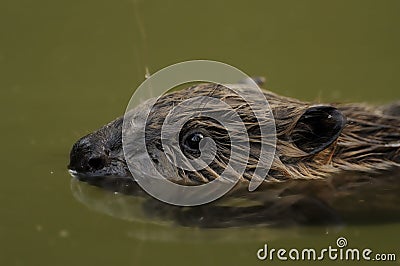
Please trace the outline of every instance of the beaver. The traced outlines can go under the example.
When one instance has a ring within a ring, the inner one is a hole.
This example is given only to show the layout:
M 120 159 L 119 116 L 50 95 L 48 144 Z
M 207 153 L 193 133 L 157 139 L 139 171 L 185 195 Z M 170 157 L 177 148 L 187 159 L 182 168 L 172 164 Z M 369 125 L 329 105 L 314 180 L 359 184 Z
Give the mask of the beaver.
M 286 195 L 296 196 L 294 201 L 290 200 L 290 206 L 304 209 L 306 213 L 313 213 L 304 220 L 318 220 L 325 217 L 333 217 L 337 220 L 336 215 L 332 215 L 331 202 L 340 195 L 354 193 L 354 188 L 363 184 L 381 184 L 380 191 L 387 191 L 387 185 L 399 181 L 388 176 L 375 179 L 373 173 L 397 169 L 400 165 L 400 102 L 378 107 L 361 104 L 316 104 L 282 96 L 267 90 L 262 91 L 268 101 L 273 115 L 276 131 L 276 147 L 271 166 L 258 193 L 253 194 L 240 188 L 240 184 L 245 184 L 250 181 L 259 160 L 260 148 L 260 127 L 250 106 L 228 87 L 220 84 L 195 84 L 183 90 L 170 92 L 152 101 L 152 109 L 146 123 L 146 145 L 148 153 L 157 169 L 174 182 L 190 185 L 197 185 L 207 183 L 218 178 L 229 162 L 231 142 L 225 128 L 216 120 L 196 115 L 186 123 L 179 135 L 179 147 L 188 158 L 198 158 L 200 150 L 200 141 L 207 137 L 212 138 L 216 144 L 217 152 L 213 162 L 204 169 L 193 171 L 172 167 L 165 157 L 160 132 L 167 113 L 175 106 L 185 100 L 199 96 L 213 97 L 226 103 L 236 110 L 246 129 L 250 145 L 250 152 L 245 172 L 239 178 L 240 182 L 232 191 L 245 198 L 252 199 L 261 193 L 269 194 L 269 205 Z M 123 117 L 120 117 L 96 131 L 78 140 L 72 147 L 68 168 L 71 174 L 79 179 L 96 185 L 103 184 L 105 179 L 117 180 L 130 183 L 133 179 L 124 157 L 122 142 Z M 149 102 L 139 105 L 136 110 L 149 108 Z M 241 90 L 251 90 L 244 84 L 236 86 Z M 255 217 L 260 217 L 260 212 L 265 209 L 265 203 L 263 209 L 257 208 Z M 279 204 L 271 208 L 283 210 Z M 286 211 L 277 211 L 283 215 L 287 215 Z M 347 175 L 351 172 L 364 174 Z M 298 195 L 307 195 L 298 199 Z M 246 216 L 250 215 L 247 208 Z

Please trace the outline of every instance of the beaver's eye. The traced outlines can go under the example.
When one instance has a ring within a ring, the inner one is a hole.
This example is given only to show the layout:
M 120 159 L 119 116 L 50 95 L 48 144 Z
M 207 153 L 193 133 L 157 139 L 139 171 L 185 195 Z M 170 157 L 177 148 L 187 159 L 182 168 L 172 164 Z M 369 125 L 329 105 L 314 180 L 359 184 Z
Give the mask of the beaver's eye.
M 200 132 L 196 132 L 188 135 L 184 140 L 184 147 L 194 152 L 198 152 L 199 150 L 200 141 L 204 138 L 203 134 L 199 133 Z

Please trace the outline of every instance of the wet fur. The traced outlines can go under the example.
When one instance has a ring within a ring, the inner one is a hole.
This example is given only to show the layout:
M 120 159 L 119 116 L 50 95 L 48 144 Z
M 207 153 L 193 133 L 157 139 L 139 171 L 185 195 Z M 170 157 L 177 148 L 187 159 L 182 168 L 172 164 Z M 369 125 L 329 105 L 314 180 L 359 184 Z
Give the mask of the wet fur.
M 333 173 L 352 170 L 370 172 L 398 167 L 400 162 L 400 128 L 399 103 L 377 108 L 362 104 L 335 104 L 327 105 L 337 108 L 345 117 L 347 121 L 337 139 L 329 146 L 317 153 L 313 154 L 308 153 L 298 148 L 292 137 L 294 130 L 301 131 L 302 129 L 296 128 L 297 123 L 304 113 L 314 104 L 278 95 L 268 91 L 263 92 L 268 101 L 275 120 L 277 140 L 273 163 L 266 179 L 267 182 L 291 180 L 296 179 L 316 179 L 323 178 Z M 253 170 L 257 166 L 260 142 L 259 131 L 256 119 L 250 107 L 237 95 L 230 90 L 220 85 L 204 84 L 191 87 L 184 90 L 170 93 L 158 99 L 157 103 L 150 114 L 147 126 L 146 137 L 147 148 L 156 165 L 162 170 L 168 169 L 170 178 L 180 183 L 193 184 L 208 182 L 218 177 L 220 172 L 224 169 L 229 159 L 230 148 L 225 130 L 221 125 L 211 120 L 203 119 L 195 119 L 186 125 L 186 131 L 196 128 L 202 128 L 218 145 L 217 158 L 210 167 L 198 172 L 189 172 L 168 167 L 162 164 L 168 161 L 163 158 L 160 131 L 166 115 L 172 107 L 184 100 L 197 96 L 206 96 L 215 97 L 227 103 L 236 109 L 246 127 L 250 142 L 251 150 L 247 170 L 242 178 L 244 182 L 251 179 Z M 120 176 L 129 176 L 122 150 L 122 141 L 121 134 L 122 116 L 97 131 L 84 137 L 75 144 L 71 152 L 70 168 L 86 175 L 101 176 L 111 175 Z M 102 156 L 105 152 L 109 154 L 106 163 L 108 167 L 99 170 L 93 169 L 87 165 L 90 156 Z M 148 104 L 144 103 L 139 109 L 147 108 Z M 246 90 L 244 85 L 239 89 Z
M 337 140 L 330 146 L 315 154 L 308 153 L 300 149 L 295 145 L 291 136 L 300 118 L 313 104 L 278 95 L 267 91 L 263 92 L 274 114 L 277 137 L 276 153 L 266 181 L 268 182 L 298 179 L 316 179 L 323 178 L 335 172 L 346 170 L 373 172 L 399 166 L 400 158 L 400 130 L 399 126 L 400 119 L 387 110 L 360 104 L 339 104 L 329 105 L 336 108 L 346 117 L 347 121 Z M 196 96 L 211 96 L 226 102 L 238 112 L 247 129 L 251 145 L 251 153 L 246 172 L 242 180 L 250 180 L 252 176 L 252 170 L 257 166 L 260 140 L 257 122 L 249 106 L 238 96 L 230 90 L 220 85 L 205 84 L 192 87 L 182 91 L 175 92 L 160 98 L 151 113 L 148 128 L 152 129 L 146 137 L 149 144 L 148 150 L 162 149 L 159 131 L 164 120 L 163 114 L 167 113 L 175 105 L 186 99 Z M 190 172 L 178 170 L 172 175 L 178 175 L 187 183 L 203 183 L 218 178 L 218 171 L 224 169 L 229 157 L 229 149 L 222 126 L 208 119 L 194 121 L 188 124 L 188 128 L 196 127 L 205 129 L 218 145 L 219 153 L 211 168 L 197 172 Z
M 371 212 L 379 213 L 379 220 L 399 219 L 400 201 L 398 195 L 400 180 L 397 173 L 400 165 L 400 102 L 378 108 L 362 104 L 330 104 L 326 105 L 304 102 L 265 91 L 264 94 L 272 110 L 275 121 L 277 140 L 275 152 L 272 165 L 265 182 L 254 192 L 248 192 L 247 187 L 258 161 L 260 143 L 259 128 L 250 107 L 238 96 L 226 87 L 212 84 L 202 84 L 168 94 L 161 97 L 150 114 L 147 126 L 146 142 L 149 153 L 156 167 L 174 182 L 192 185 L 209 182 L 217 178 L 229 160 L 229 142 L 224 128 L 213 120 L 195 118 L 187 123 L 184 130 L 201 129 L 217 143 L 218 151 L 216 159 L 208 168 L 195 172 L 185 171 L 171 166 L 163 154 L 160 136 L 161 125 L 170 109 L 184 100 L 196 96 L 212 96 L 226 102 L 236 109 L 246 127 L 250 142 L 250 156 L 246 170 L 237 186 L 221 199 L 207 205 L 190 209 L 167 205 L 150 198 L 144 206 L 150 216 L 157 216 L 164 219 L 172 218 L 180 224 L 189 226 L 214 227 L 240 226 L 259 224 L 338 223 L 343 217 L 350 216 L 355 212 L 363 217 L 369 217 Z M 126 165 L 122 147 L 122 116 L 80 140 L 72 147 L 69 170 L 81 180 L 108 189 L 134 195 L 147 196 L 130 177 L 130 172 Z M 335 107 L 345 119 L 345 124 L 334 141 L 318 152 L 307 152 L 298 147 L 306 147 L 309 140 L 301 138 L 302 134 L 310 130 L 307 125 L 299 123 L 309 109 L 317 106 Z M 94 158 L 102 158 L 104 167 L 94 168 L 88 162 Z M 138 115 L 154 102 L 146 102 L 133 111 Z M 250 206 L 241 207 L 229 200 L 238 199 L 250 202 Z M 242 84 L 239 89 L 246 90 L 246 85 Z

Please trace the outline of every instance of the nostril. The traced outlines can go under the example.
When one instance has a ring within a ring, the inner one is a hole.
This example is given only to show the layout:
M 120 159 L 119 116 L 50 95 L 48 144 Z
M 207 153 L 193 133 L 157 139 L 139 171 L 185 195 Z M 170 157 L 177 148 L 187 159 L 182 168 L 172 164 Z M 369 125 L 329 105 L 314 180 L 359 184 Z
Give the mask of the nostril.
M 104 168 L 106 165 L 106 159 L 103 157 L 93 157 L 88 160 L 88 165 L 93 169 L 98 170 Z

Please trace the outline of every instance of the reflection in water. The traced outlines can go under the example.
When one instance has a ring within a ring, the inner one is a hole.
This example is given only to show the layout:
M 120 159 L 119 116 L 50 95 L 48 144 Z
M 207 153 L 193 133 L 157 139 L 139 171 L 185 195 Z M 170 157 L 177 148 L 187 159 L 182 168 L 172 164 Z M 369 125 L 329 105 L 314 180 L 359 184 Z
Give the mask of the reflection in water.
M 126 178 L 116 178 L 110 177 L 90 181 L 90 185 L 75 178 L 71 179 L 71 190 L 76 199 L 91 209 L 117 218 L 143 225 L 137 228 L 142 228 L 129 233 L 131 237 L 142 239 L 152 239 L 200 241 L 207 238 L 207 234 L 212 234 L 212 238 L 223 241 L 228 241 L 233 238 L 242 241 L 260 239 L 272 239 L 277 235 L 303 235 L 311 230 L 321 233 L 341 230 L 344 225 L 356 224 L 379 224 L 400 221 L 400 200 L 398 196 L 400 189 L 400 177 L 396 170 L 377 174 L 343 173 L 337 176 L 332 176 L 329 180 L 299 181 L 277 184 L 266 184 L 254 192 L 247 192 L 247 186 L 240 184 L 227 195 L 216 201 L 206 205 L 194 207 L 179 207 L 166 204 L 152 198 L 142 191 L 133 180 Z M 220 228 L 212 230 L 199 229 L 201 228 Z M 150 225 L 151 230 L 146 230 L 146 225 Z M 281 226 L 285 226 L 285 230 L 278 230 Z M 292 226 L 293 225 L 307 225 L 306 227 Z
M 139 196 L 135 192 L 137 188 L 135 183 L 127 180 L 112 183 L 125 193 L 109 191 L 111 182 L 103 182 L 108 186 L 106 191 L 73 178 L 71 180 L 71 188 L 74 198 L 92 210 L 120 219 L 132 222 L 135 226 L 127 233 L 128 237 L 145 241 L 168 242 L 206 242 L 210 240 L 223 243 L 230 242 L 238 242 L 243 243 L 248 242 L 272 240 L 284 237 L 296 238 L 306 234 L 311 231 L 319 234 L 324 234 L 330 231 L 337 231 L 338 227 L 297 228 L 293 227 L 282 230 L 278 228 L 266 227 L 245 227 L 209 229 L 200 229 L 202 217 L 198 216 L 198 220 L 191 220 L 192 227 L 176 225 L 182 222 L 185 211 L 181 208 L 170 206 L 159 202 L 148 196 L 143 197 L 143 193 Z M 125 194 L 129 192 L 135 194 L 134 196 Z M 178 214 L 177 209 L 181 210 L 180 215 Z M 198 223 L 196 228 L 195 226 L 196 221 Z

